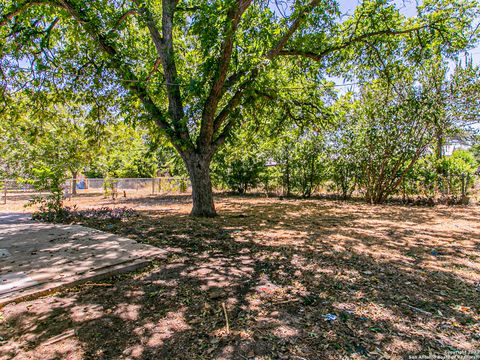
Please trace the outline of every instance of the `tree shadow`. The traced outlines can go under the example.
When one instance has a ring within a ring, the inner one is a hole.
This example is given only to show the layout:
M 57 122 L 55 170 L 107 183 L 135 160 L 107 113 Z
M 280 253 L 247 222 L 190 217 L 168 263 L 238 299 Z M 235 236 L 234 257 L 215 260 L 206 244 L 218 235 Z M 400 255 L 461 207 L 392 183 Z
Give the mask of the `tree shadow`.
M 462 217 L 455 228 L 455 219 L 446 224 L 444 220 L 452 215 L 450 210 L 371 206 L 338 202 L 259 199 L 256 203 L 249 198 L 222 198 L 222 215 L 213 219 L 194 219 L 183 214 L 144 210 L 139 218 L 122 220 L 109 230 L 152 245 L 173 249 L 166 260 L 157 263 L 145 272 L 115 277 L 100 284 L 85 285 L 74 291 L 5 308 L 6 325 L 0 324 L 0 335 L 6 339 L 3 353 L 41 354 L 46 358 L 64 357 L 68 354 L 80 354 L 81 358 L 109 359 L 126 358 L 150 359 L 155 358 L 189 359 L 196 358 L 237 359 L 260 357 L 297 359 L 336 358 L 341 357 L 372 358 L 454 350 L 473 350 L 479 346 L 479 294 L 474 285 L 475 277 L 479 279 L 480 241 L 477 225 Z M 108 222 L 89 221 L 88 225 L 107 230 Z M 55 343 L 50 342 L 72 329 L 74 335 Z M 230 324 L 228 334 L 223 304 Z

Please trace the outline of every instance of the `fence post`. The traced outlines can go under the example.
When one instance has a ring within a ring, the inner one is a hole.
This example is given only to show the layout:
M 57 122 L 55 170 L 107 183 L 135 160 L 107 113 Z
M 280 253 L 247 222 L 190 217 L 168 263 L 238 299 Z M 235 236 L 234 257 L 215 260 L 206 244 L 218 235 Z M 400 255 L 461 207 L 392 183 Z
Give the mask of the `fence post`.
M 152 195 L 156 194 L 155 193 L 155 178 L 152 178 Z
M 466 192 L 465 173 L 462 173 L 461 176 L 461 189 L 462 197 L 463 199 L 466 195 Z

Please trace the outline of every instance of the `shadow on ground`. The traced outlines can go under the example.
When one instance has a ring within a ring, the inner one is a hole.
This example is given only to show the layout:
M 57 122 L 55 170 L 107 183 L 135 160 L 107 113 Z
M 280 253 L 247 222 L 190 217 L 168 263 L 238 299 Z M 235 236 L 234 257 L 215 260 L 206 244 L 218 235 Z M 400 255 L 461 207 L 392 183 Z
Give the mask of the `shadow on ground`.
M 192 219 L 180 208 L 141 212 L 140 217 L 112 223 L 89 221 L 89 226 L 112 231 L 142 242 L 170 249 L 168 261 L 157 263 L 146 272 L 114 278 L 104 282 L 84 285 L 75 291 L 6 307 L 0 327 L 0 353 L 37 358 L 136 359 L 168 358 L 175 359 L 263 359 L 376 358 L 433 352 L 438 354 L 456 350 L 474 351 L 480 347 L 479 294 L 476 282 L 480 280 L 480 231 L 476 220 L 480 212 L 475 208 L 410 208 L 398 206 L 372 206 L 331 201 L 301 201 L 221 197 L 221 216 L 213 219 Z

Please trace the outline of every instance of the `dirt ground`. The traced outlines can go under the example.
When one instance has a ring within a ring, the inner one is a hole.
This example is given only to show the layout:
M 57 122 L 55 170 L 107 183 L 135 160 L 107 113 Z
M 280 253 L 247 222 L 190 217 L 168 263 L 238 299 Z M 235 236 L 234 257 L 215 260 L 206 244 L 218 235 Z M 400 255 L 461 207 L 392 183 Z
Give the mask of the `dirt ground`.
M 170 250 L 168 260 L 160 262 L 141 272 L 116 277 L 32 301 L 8 305 L 0 311 L 0 359 L 343 359 L 399 358 L 421 354 L 449 355 L 458 350 L 471 358 L 480 358 L 480 207 L 408 207 L 395 205 L 373 206 L 361 203 L 320 200 L 281 200 L 274 198 L 217 196 L 216 201 L 220 216 L 212 219 L 189 218 L 190 200 L 186 195 L 120 199 L 113 206 L 134 207 L 138 216 L 115 221 L 85 220 L 86 225 L 122 235 Z M 66 204 L 78 203 L 80 208 L 112 206 L 111 201 L 92 196 L 86 196 Z

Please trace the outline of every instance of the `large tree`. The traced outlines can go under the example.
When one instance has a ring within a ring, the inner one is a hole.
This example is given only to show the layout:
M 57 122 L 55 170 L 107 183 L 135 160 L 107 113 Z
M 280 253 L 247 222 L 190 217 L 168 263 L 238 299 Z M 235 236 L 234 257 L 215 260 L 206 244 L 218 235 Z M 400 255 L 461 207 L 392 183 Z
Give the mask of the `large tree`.
M 212 156 L 242 121 L 242 106 L 257 99 L 258 89 L 275 88 L 275 74 L 285 66 L 296 66 L 300 72 L 315 69 L 320 80 L 326 70 L 341 62 L 368 63 L 370 55 L 397 49 L 414 58 L 428 55 L 431 44 L 442 51 L 454 52 L 467 47 L 475 30 L 472 21 L 477 15 L 477 1 L 425 0 L 418 8 L 418 17 L 408 19 L 388 0 L 368 0 L 362 2 L 351 16 L 343 17 L 335 0 L 294 0 L 290 1 L 246 0 L 55 0 L 2 0 L 0 10 L 0 34 L 4 41 L 2 48 L 2 72 L 5 85 L 16 88 L 26 86 L 32 89 L 46 87 L 93 89 L 101 96 L 114 92 L 122 112 L 131 114 L 139 120 L 152 123 L 165 134 L 184 160 L 190 176 L 193 192 L 193 216 L 215 216 L 209 169 Z

